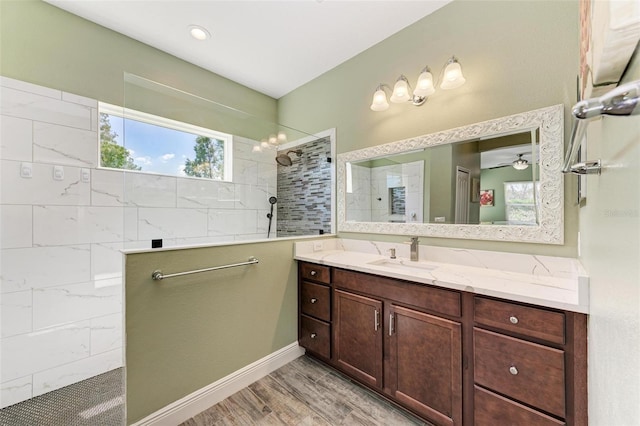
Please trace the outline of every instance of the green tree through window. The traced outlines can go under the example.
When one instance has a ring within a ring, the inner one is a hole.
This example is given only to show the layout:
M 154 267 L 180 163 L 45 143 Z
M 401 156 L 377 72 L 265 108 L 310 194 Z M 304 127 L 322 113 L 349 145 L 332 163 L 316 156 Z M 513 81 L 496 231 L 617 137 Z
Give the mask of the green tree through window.
M 99 103 L 99 120 L 100 166 L 115 169 L 138 171 L 150 174 L 158 174 L 168 176 L 191 177 L 232 182 L 232 167 L 233 140 L 232 135 L 210 129 L 131 109 Z
M 220 140 L 204 136 L 197 136 L 195 142 L 194 148 L 195 156 L 193 160 L 186 158 L 184 171 L 187 176 L 215 179 L 219 180 L 223 179 L 224 173 L 224 142 Z
M 135 164 L 133 159 L 127 149 L 117 143 L 116 139 L 118 135 L 112 129 L 108 114 L 100 113 L 100 140 L 101 166 L 111 168 L 133 170 L 141 170 L 141 167 Z

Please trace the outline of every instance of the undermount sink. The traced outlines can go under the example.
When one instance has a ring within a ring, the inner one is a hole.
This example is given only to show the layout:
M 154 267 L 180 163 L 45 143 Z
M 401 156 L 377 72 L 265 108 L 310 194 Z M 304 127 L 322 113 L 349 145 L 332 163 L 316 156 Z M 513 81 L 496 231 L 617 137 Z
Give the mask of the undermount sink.
M 367 263 L 370 265 L 380 266 L 384 267 L 399 270 L 411 271 L 412 270 L 429 271 L 433 270 L 438 267 L 424 262 L 416 261 L 412 261 L 405 259 L 380 259 L 378 260 Z

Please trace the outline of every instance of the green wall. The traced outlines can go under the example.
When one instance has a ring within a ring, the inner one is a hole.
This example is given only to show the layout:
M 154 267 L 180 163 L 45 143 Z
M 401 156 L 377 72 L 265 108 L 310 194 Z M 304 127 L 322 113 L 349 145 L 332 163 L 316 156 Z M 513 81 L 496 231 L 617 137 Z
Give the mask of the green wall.
M 602 159 L 603 165 L 602 175 L 588 175 L 586 189 L 586 206 L 580 209 L 581 260 L 589 275 L 589 351 L 588 366 L 589 424 L 597 426 L 618 425 L 632 425 L 640 419 L 640 296 L 640 180 L 640 116 L 627 117 L 607 117 L 592 121 L 587 132 L 588 159 Z M 638 47 L 622 79 L 623 83 L 640 80 L 640 47 Z M 572 175 L 571 180 L 575 182 L 578 178 Z
M 298 89 L 278 101 L 143 44 L 39 1 L 18 1 L 0 1 L 0 74 L 6 76 L 119 105 L 124 102 L 123 73 L 130 72 L 273 121 L 312 132 L 337 127 L 339 153 L 560 103 L 570 106 L 575 102 L 575 78 L 578 61 L 578 2 L 490 2 L 456 1 Z M 194 391 L 296 340 L 296 274 L 292 254 L 293 241 L 273 241 L 255 244 L 133 254 L 126 261 L 127 404 L 131 423 Z M 460 58 L 468 83 L 455 91 L 438 91 L 424 106 L 394 105 L 385 114 L 369 111 L 372 93 L 379 82 L 391 83 L 403 72 L 413 81 L 427 62 L 437 74 L 451 53 Z M 572 207 L 573 187 L 566 193 L 566 245 L 562 247 L 423 238 L 425 244 L 570 256 L 576 255 L 576 210 Z M 159 267 L 168 272 L 239 261 L 249 254 L 257 256 L 261 264 L 158 283 L 150 280 L 150 271 Z M 346 237 L 398 240 L 406 237 L 359 234 L 342 234 Z
M 480 207 L 480 222 L 497 222 L 506 220 L 506 210 L 504 188 L 504 182 L 532 181 L 532 166 L 524 170 L 517 170 L 512 167 L 508 166 L 492 169 L 486 169 L 482 170 L 480 179 L 481 190 L 490 189 L 494 190 L 494 206 L 484 206 Z
M 118 105 L 124 105 L 123 73 L 129 72 L 241 110 L 270 121 L 277 122 L 277 111 L 276 100 L 272 98 L 127 37 L 64 11 L 39 0 L 2 1 L 0 3 L 0 74 L 9 77 Z
M 135 254 L 127 257 L 125 270 L 126 344 L 126 370 L 128 425 L 181 398 L 297 340 L 296 266 L 293 260 L 293 241 L 275 241 L 257 244 Z M 120 105 L 125 104 L 124 72 L 132 73 L 201 96 L 246 112 L 269 122 L 277 122 L 276 100 L 155 49 L 39 1 L 10 1 L 0 0 L 0 75 Z M 259 265 L 158 283 L 151 281 L 150 272 L 159 267 L 168 272 L 213 266 L 245 259 L 254 254 L 261 260 Z
M 273 241 L 262 243 L 163 251 L 127 255 L 125 269 L 127 381 L 127 402 L 128 422 L 132 423 L 201 388 L 287 345 L 297 341 L 297 270 L 293 257 L 293 241 Z M 250 255 L 259 258 L 259 264 L 169 279 L 158 282 L 151 279 L 152 270 L 159 269 L 166 273 L 177 272 L 245 261 Z
M 452 223 L 454 199 L 452 191 L 455 185 L 451 180 L 453 164 L 452 153 L 452 145 L 439 145 L 430 149 L 431 153 L 429 176 L 429 197 L 430 201 L 429 210 L 424 213 L 429 222 L 435 222 L 435 217 L 444 217 L 448 223 Z
M 556 104 L 564 104 L 567 118 L 569 109 L 576 101 L 576 81 L 579 59 L 579 10 L 577 1 L 455 1 L 278 100 L 279 120 L 283 124 L 315 131 L 331 127 L 337 127 L 337 149 L 339 153 L 444 130 Z M 421 107 L 393 104 L 384 112 L 374 112 L 369 109 L 373 93 L 378 83 L 393 84 L 398 75 L 405 74 L 413 86 L 421 68 L 428 64 L 436 75 L 452 53 L 459 57 L 467 82 L 463 87 L 449 91 L 439 90 Z M 577 210 L 574 205 L 575 181 L 566 178 L 565 193 L 565 246 L 426 238 L 421 239 L 422 243 L 434 245 L 564 256 L 577 256 Z M 344 237 L 401 241 L 407 237 L 347 233 L 340 233 Z M 564 140 L 568 143 L 570 124 L 567 120 Z

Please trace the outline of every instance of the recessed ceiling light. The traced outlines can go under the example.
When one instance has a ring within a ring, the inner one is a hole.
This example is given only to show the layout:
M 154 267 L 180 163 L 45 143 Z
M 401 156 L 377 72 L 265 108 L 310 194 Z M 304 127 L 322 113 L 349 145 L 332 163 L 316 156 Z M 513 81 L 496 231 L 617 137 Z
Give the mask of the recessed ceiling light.
M 195 39 L 200 41 L 205 40 L 211 37 L 210 33 L 204 28 L 200 26 L 196 25 L 190 25 L 188 28 L 191 35 Z

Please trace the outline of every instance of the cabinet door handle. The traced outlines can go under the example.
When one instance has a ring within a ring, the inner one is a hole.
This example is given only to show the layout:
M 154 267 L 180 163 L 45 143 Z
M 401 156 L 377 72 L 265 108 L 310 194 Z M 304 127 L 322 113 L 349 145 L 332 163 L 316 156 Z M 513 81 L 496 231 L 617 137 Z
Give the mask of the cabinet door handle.
M 515 366 L 511 366 L 509 369 L 509 372 L 513 375 L 517 375 L 518 373 L 518 371 L 516 367 Z
M 311 333 L 310 337 L 311 339 L 315 339 L 317 336 L 317 334 L 315 333 Z
M 519 321 L 517 317 L 512 315 L 509 319 L 512 324 L 518 324 Z
M 393 313 L 389 315 L 389 336 L 392 336 L 394 331 L 394 315 Z
M 380 314 L 378 310 L 376 309 L 374 312 L 374 330 L 377 331 L 378 331 L 380 323 Z
M 311 298 L 310 301 L 310 303 L 315 304 L 317 301 L 317 299 L 315 298 Z
M 313 276 L 314 276 L 318 273 L 314 270 L 312 270 L 311 272 L 310 270 L 310 275 Z

